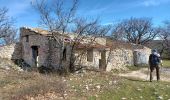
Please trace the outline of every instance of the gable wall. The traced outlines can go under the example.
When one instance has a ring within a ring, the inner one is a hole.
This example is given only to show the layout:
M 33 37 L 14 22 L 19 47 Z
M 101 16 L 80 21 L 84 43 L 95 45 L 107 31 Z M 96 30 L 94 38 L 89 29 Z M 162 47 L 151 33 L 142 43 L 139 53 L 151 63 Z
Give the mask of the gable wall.
M 39 56 L 38 57 L 38 61 L 39 65 L 37 66 L 39 66 L 43 65 L 47 63 L 46 60 L 48 52 L 48 41 L 47 37 L 43 36 L 44 35 L 37 34 L 33 32 L 29 32 L 28 30 L 21 30 L 21 37 L 20 42 L 21 40 L 23 50 L 22 51 L 22 57 L 26 63 L 27 63 L 32 66 L 34 66 L 32 55 L 32 50 L 31 46 L 36 46 L 40 47 L 38 49 Z M 30 41 L 26 42 L 26 36 L 24 35 L 28 35 L 29 40 Z

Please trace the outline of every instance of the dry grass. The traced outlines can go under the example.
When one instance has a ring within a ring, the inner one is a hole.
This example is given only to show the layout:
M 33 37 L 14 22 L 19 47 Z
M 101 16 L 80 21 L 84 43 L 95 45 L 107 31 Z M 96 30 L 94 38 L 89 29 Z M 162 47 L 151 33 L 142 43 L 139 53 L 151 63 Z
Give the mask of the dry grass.
M 34 72 L 20 72 L 9 70 L 11 71 L 1 70 L 0 71 L 0 89 L 1 87 L 0 94 L 1 98 L 0 99 L 7 100 L 22 100 L 27 98 L 28 97 L 35 97 L 39 95 L 43 95 L 47 93 L 53 92 L 57 94 L 58 92 L 59 94 L 60 95 L 57 95 L 62 97 L 62 95 L 66 89 L 66 83 L 65 83 L 58 77 L 51 75 L 47 75 L 49 76 L 44 75 Z
M 99 72 L 89 71 L 88 72 L 80 74 L 74 75 L 69 76 L 67 80 L 68 80 L 68 84 L 70 85 L 70 89 L 72 94 L 70 96 L 72 97 L 68 99 L 82 99 L 84 100 L 89 99 L 94 96 L 97 98 L 98 98 L 98 94 L 99 94 L 110 89 L 116 88 L 114 87 L 119 83 L 120 79 L 118 76 L 115 76 L 111 74 L 113 73 L 102 72 L 104 73 Z
M 140 99 L 138 97 L 142 95 L 145 100 L 150 97 L 153 97 L 155 100 L 155 95 L 149 95 L 148 97 L 148 90 L 150 94 L 154 91 L 151 90 L 155 89 L 156 86 L 147 82 L 138 81 L 128 80 L 115 74 L 119 72 L 116 70 L 112 72 L 97 72 L 89 70 L 86 70 L 86 72 L 75 74 L 71 74 L 67 76 L 60 76 L 53 74 L 47 74 L 49 75 L 42 74 L 35 72 L 20 72 L 14 69 L 13 68 L 13 63 L 11 63 L 6 60 L 5 60 L 0 63 L 0 100 L 64 100 L 62 99 L 71 100 L 88 100 L 86 99 L 93 100 L 104 100 L 102 99 L 109 100 L 121 100 L 122 97 L 125 97 L 129 99 L 133 97 L 136 96 L 135 100 L 136 100 Z M 170 88 L 169 87 L 168 83 L 161 82 L 157 84 L 158 88 L 162 89 L 163 87 L 167 87 L 167 89 L 164 89 L 159 91 L 161 96 L 162 96 L 166 99 L 168 99 L 170 94 L 168 92 Z M 142 94 L 138 92 L 135 96 L 136 90 L 135 89 L 139 87 L 143 90 L 143 86 L 147 87 Z M 6 66 L 12 66 L 12 68 L 6 70 Z M 133 67 L 132 67 L 130 71 L 133 70 L 139 70 Z M 124 71 L 120 71 L 120 73 L 124 73 Z M 152 98 L 150 99 L 153 100 Z
M 115 87 L 115 84 L 117 84 L 119 79 L 118 77 L 114 76 L 110 73 L 102 73 L 90 71 L 86 73 L 74 74 L 68 75 L 70 76 L 65 77 L 54 75 L 45 75 L 34 72 L 19 72 L 11 70 L 8 70 L 8 71 L 0 69 L 0 89 L 1 87 L 0 94 L 1 98 L 0 99 L 7 100 L 47 100 L 52 99 L 50 100 L 61 99 L 86 99 L 92 96 L 96 96 L 97 98 L 97 94 L 101 93 L 104 91 Z
M 63 77 L 54 74 L 52 75 L 47 75 L 41 74 L 34 72 L 19 72 L 17 71 L 0 69 L 0 100 L 64 100 L 62 99 L 71 100 L 120 100 L 124 97 L 128 99 L 134 98 L 135 100 L 139 100 L 141 96 L 142 96 L 144 100 L 148 100 L 149 97 L 150 99 L 149 100 L 155 100 L 156 97 L 157 99 L 157 95 L 151 94 L 152 92 L 156 91 L 160 92 L 160 94 L 158 94 L 167 100 L 168 100 L 170 94 L 169 93 L 169 83 L 163 82 L 159 82 L 155 84 L 153 83 L 148 82 L 144 82 L 138 79 L 134 80 L 135 79 L 126 79 L 122 77 L 116 76 L 111 72 L 100 72 L 88 71 L 84 73 L 75 74 L 71 74 L 68 76 Z M 142 89 L 143 92 L 138 91 L 138 88 Z M 155 87 L 159 88 L 157 91 L 155 88 Z M 161 89 L 165 87 L 168 87 L 165 89 Z M 155 89 L 154 91 L 152 90 Z

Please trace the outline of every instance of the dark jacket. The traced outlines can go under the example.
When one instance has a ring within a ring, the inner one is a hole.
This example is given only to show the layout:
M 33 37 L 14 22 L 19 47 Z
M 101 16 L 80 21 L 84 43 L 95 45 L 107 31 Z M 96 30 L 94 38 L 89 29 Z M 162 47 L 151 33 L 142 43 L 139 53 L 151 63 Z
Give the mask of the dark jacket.
M 149 64 L 152 65 L 158 65 L 160 63 L 160 59 L 157 55 L 153 54 L 150 54 L 149 59 Z

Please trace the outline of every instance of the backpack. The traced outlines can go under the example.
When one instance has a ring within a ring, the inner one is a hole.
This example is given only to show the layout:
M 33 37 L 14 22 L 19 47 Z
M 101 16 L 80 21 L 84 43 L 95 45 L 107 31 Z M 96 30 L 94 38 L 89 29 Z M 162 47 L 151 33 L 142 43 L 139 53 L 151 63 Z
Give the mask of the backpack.
M 151 65 L 158 65 L 159 63 L 159 57 L 153 54 L 151 54 L 149 58 Z

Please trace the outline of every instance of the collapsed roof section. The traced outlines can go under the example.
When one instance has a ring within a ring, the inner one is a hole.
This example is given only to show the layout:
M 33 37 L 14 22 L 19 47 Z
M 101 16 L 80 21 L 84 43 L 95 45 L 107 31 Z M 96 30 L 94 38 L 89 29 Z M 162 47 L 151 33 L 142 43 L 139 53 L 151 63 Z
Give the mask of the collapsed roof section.
M 19 31 L 24 31 L 26 32 L 22 32 L 21 37 L 27 35 L 33 35 L 37 34 L 49 37 L 53 35 L 57 36 L 61 36 L 59 37 L 64 39 L 62 40 L 66 43 L 72 44 L 76 44 L 77 49 L 89 48 L 104 49 L 108 48 L 115 49 L 119 49 L 123 48 L 128 49 L 142 49 L 145 47 L 142 45 L 138 45 L 131 43 L 123 41 L 121 41 L 113 40 L 112 38 L 108 37 L 102 37 L 86 36 L 82 36 L 77 34 L 71 33 L 60 34 L 63 32 L 53 32 L 53 33 L 46 30 L 44 30 L 40 28 L 35 28 L 23 27 L 19 29 L 21 30 Z M 33 34 L 30 34 L 31 33 Z

